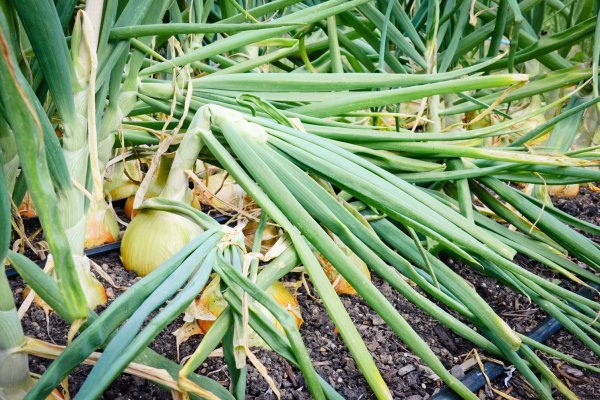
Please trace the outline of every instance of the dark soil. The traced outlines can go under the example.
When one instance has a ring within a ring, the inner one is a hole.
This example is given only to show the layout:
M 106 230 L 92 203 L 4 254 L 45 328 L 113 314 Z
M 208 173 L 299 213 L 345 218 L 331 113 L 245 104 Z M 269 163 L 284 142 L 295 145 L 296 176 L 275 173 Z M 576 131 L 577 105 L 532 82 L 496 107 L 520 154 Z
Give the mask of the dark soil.
M 442 384 L 432 373 L 360 298 L 343 296 L 343 301 L 395 398 L 413 400 L 429 398 Z M 304 320 L 301 333 L 318 372 L 344 397 L 350 399 L 369 399 L 373 397 L 367 383 L 361 375 L 322 305 L 300 288 L 298 296 Z M 378 277 L 374 277 L 373 282 L 431 347 L 445 366 L 458 376 L 463 373 L 457 366 L 464 362 L 473 347 L 469 342 L 457 336 L 406 300 Z M 452 260 L 446 260 L 448 264 L 469 281 L 484 299 L 516 330 L 527 334 L 547 317 L 524 297 L 469 268 Z M 257 355 L 276 383 L 284 399 L 310 399 L 300 373 L 280 357 L 266 350 L 257 350 Z M 581 399 L 600 399 L 600 375 L 559 364 L 554 358 L 542 357 L 554 372 L 564 380 Z M 145 380 L 122 374 L 104 393 L 104 399 L 170 399 L 171 395 Z M 39 309 L 31 307 L 23 321 L 26 335 L 64 345 L 68 327 L 58 316 L 50 315 L 50 336 L 47 332 L 45 314 Z M 556 199 L 555 204 L 564 211 L 596 224 L 600 224 L 600 195 L 583 188 L 576 199 Z M 552 347 L 590 363 L 597 363 L 598 359 L 582 344 L 566 331 L 562 330 L 546 343 Z M 92 258 L 106 270 L 118 286 L 131 286 L 135 275 L 124 270 L 119 262 L 118 251 Z M 493 382 L 493 387 L 519 399 L 537 398 L 518 373 L 514 373 L 506 388 L 503 376 Z M 171 333 L 183 323 L 180 318 L 163 331 L 151 345 L 154 350 L 173 360 L 177 360 L 175 337 Z M 247 398 L 266 399 L 275 398 L 266 382 L 254 367 L 248 366 Z M 212 356 L 196 371 L 228 386 L 229 376 L 222 358 Z M 75 394 L 90 370 L 90 366 L 79 366 L 69 377 L 69 391 Z M 516 261 L 524 267 L 548 278 L 561 279 L 544 267 L 519 256 Z M 180 354 L 182 358 L 193 353 L 202 337 L 196 336 L 180 346 Z M 43 373 L 50 361 L 31 356 L 30 364 L 33 372 Z M 18 277 L 12 283 L 17 303 L 21 302 L 23 283 Z M 498 398 L 488 389 L 482 389 L 478 394 L 481 399 Z M 109 297 L 118 296 L 122 291 L 116 288 L 109 288 Z M 288 279 L 299 279 L 299 275 L 292 274 Z M 479 355 L 485 360 L 486 354 L 480 351 Z M 576 288 L 564 282 L 570 288 Z

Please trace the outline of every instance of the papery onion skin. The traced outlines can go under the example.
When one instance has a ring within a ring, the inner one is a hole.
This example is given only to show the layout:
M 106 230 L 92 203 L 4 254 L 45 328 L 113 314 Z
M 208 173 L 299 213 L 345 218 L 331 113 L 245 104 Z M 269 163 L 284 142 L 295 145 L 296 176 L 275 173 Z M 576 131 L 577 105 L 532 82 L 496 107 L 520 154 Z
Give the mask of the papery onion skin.
M 290 293 L 283 283 L 277 280 L 274 284 L 269 287 L 266 291 L 275 301 L 285 309 L 294 317 L 297 327 L 300 328 L 303 322 L 303 320 L 298 302 L 296 297 Z
M 107 300 L 107 295 L 104 287 L 96 278 L 90 270 L 90 260 L 85 256 L 74 256 L 75 265 L 81 286 L 85 294 L 88 305 L 94 311 L 97 307 L 105 304 Z
M 220 279 L 217 275 L 203 291 L 200 297 L 195 299 L 186 311 L 185 322 L 191 322 L 196 321 L 201 331 L 205 334 L 227 306 L 228 302 L 224 299 L 220 289 Z M 303 320 L 297 299 L 285 286 L 282 282 L 277 281 L 266 290 L 266 291 L 276 302 L 290 313 L 294 318 L 298 329 L 302 325 Z M 256 304 L 257 308 L 262 310 L 267 317 L 283 332 L 283 329 L 270 312 L 260 304 Z M 260 343 L 260 340 L 253 340 L 254 344 Z
M 547 189 L 549 194 L 553 196 L 558 197 L 574 198 L 579 194 L 579 190 L 580 186 L 577 184 L 569 184 L 571 185 L 566 185 L 548 186 Z
M 202 204 L 219 209 L 224 210 L 242 208 L 246 198 L 244 190 L 224 171 L 208 176 L 206 189 L 200 189 L 198 194 L 199 200 Z
M 261 253 L 267 253 L 275 244 L 282 235 L 282 233 L 276 226 L 270 225 L 266 225 L 261 240 Z M 251 251 L 254 242 L 255 234 L 259 224 L 258 221 L 251 220 L 244 228 L 243 231 L 245 244 L 247 251 Z
M 78 278 L 85 295 L 88 307 L 93 310 L 107 303 L 108 297 L 104 286 L 99 282 L 91 271 L 91 263 L 88 257 L 84 255 L 82 256 L 74 255 L 73 258 Z M 54 310 L 36 294 L 35 295 L 33 301 L 34 304 L 48 313 Z M 52 256 L 50 255 L 48 259 L 46 268 L 49 268 L 53 270 L 49 275 L 56 281 L 56 275 L 54 269 Z M 28 285 L 23 291 L 23 300 L 29 295 L 31 290 Z
M 141 210 L 128 226 L 123 237 L 121 247 L 121 259 L 125 268 L 133 271 L 139 276 L 144 276 L 150 273 L 192 240 L 203 232 L 202 228 L 187 218 L 166 211 L 146 210 Z
M 340 275 L 332 264 L 326 259 L 320 255 L 317 256 L 328 278 L 334 287 L 335 290 L 338 295 L 349 295 L 353 296 L 357 294 L 356 290 Z M 352 261 L 354 265 L 367 279 L 371 280 L 371 276 L 367 264 L 354 253 L 336 236 L 333 236 L 334 241 L 338 246 L 348 257 Z
M 88 212 L 86 219 L 86 228 L 84 246 L 86 249 L 102 245 L 103 244 L 115 242 L 119 236 L 119 228 L 115 215 L 107 208 L 96 210 Z
M 19 207 L 19 213 L 21 217 L 26 218 L 33 218 L 37 216 L 37 213 L 34 206 L 30 196 L 29 193 L 26 193 L 24 198 L 20 206 Z

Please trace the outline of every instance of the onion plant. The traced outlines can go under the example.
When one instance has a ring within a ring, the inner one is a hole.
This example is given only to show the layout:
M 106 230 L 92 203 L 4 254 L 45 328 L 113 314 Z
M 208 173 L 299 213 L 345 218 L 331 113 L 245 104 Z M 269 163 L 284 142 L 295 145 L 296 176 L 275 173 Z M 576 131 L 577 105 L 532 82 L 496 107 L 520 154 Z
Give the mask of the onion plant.
M 343 398 L 313 364 L 294 316 L 268 293 L 271 286 L 301 265 L 376 399 L 393 396 L 322 264 L 327 264 L 440 379 L 464 399 L 478 398 L 449 371 L 423 339 L 370 279 L 370 272 L 447 328 L 490 355 L 514 366 L 541 398 L 577 396 L 539 357 L 541 352 L 597 373 L 598 368 L 536 341 L 513 329 L 445 259 L 450 256 L 527 298 L 600 357 L 600 304 L 569 288 L 600 284 L 600 247 L 588 236 L 600 234 L 600 228 L 553 207 L 549 187 L 600 182 L 597 137 L 587 135 L 580 122 L 598 107 L 598 60 L 600 41 L 597 3 L 535 0 L 390 0 L 160 1 L 128 0 L 35 2 L 31 0 L 0 0 L 0 218 L 0 260 L 7 260 L 36 294 L 71 326 L 68 345 L 59 351 L 24 336 L 5 271 L 0 271 L 0 397 L 37 399 L 49 396 L 80 363 L 95 363 L 75 399 L 97 398 L 124 371 L 140 374 L 167 389 L 195 398 L 240 400 L 246 396 L 247 362 L 255 362 L 247 332 L 252 329 L 269 347 L 301 373 L 312 398 Z M 196 350 L 180 365 L 152 351 L 148 345 L 202 293 L 212 276 L 218 277 L 225 308 L 205 332 Z M 144 276 L 97 314 L 94 309 L 105 301 L 83 247 L 119 239 L 119 228 L 110 197 L 129 198 L 136 215 L 125 230 L 121 250 L 123 266 Z M 55 272 L 51 277 L 11 247 L 11 200 L 17 208 L 27 191 L 33 200 Z M 244 191 L 239 200 L 253 209 L 230 206 L 230 225 L 221 225 L 208 215 L 223 211 L 211 201 L 200 210 L 196 188 L 215 197 L 221 189 L 203 184 L 214 170 Z M 229 389 L 195 371 L 219 345 L 230 375 Z M 530 258 L 573 285 L 567 287 L 514 262 L 517 253 Z M 284 232 L 277 258 L 261 263 L 270 251 L 262 235 L 267 224 Z M 27 353 L 56 358 L 36 383 L 28 371 Z M 248 217 L 259 225 L 253 238 L 244 230 Z

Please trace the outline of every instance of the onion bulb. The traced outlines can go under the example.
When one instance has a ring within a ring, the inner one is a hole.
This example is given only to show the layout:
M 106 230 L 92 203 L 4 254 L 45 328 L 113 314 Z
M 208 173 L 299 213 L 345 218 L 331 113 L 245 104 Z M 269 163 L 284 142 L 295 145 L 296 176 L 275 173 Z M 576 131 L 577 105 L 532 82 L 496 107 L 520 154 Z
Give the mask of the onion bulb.
M 282 235 L 282 233 L 279 228 L 271 224 L 267 224 L 264 229 L 263 234 L 261 240 L 261 251 L 263 254 L 267 252 L 272 248 Z M 254 242 L 255 234 L 259 224 L 258 221 L 253 220 L 249 221 L 243 229 L 245 244 L 248 251 L 251 250 Z
M 192 240 L 203 232 L 202 228 L 188 218 L 172 213 L 164 211 L 142 209 L 128 226 L 123 237 L 121 247 L 121 259 L 125 268 L 133 271 L 139 276 L 144 276 L 150 273 Z
M 113 165 L 108 168 L 106 174 L 106 181 L 104 185 L 104 192 L 110 194 L 110 197 L 113 201 L 127 198 L 136 192 L 143 177 L 142 173 L 140 169 L 138 160 L 129 160 L 131 161 L 120 162 Z M 129 177 L 134 178 L 137 182 L 132 181 Z
M 297 299 L 288 291 L 282 282 L 278 281 L 269 287 L 266 291 L 274 300 L 294 317 L 297 326 L 299 329 L 303 321 Z M 280 327 L 281 331 L 283 329 Z M 276 325 L 279 327 L 279 324 Z
M 89 307 L 93 310 L 99 306 L 105 304 L 107 300 L 107 295 L 104 287 L 96 278 L 90 270 L 90 260 L 85 256 L 74 256 L 75 265 L 81 287 L 85 295 Z
M 135 196 L 133 195 L 129 197 L 128 197 L 126 201 L 125 202 L 123 211 L 126 216 L 131 220 L 139 213 L 137 211 L 133 209 L 133 205 L 135 200 Z
M 224 299 L 220 290 L 220 278 L 216 275 L 202 292 L 201 296 L 195 299 L 188 307 L 185 312 L 184 321 L 189 322 L 196 322 L 202 333 L 206 333 L 218 317 L 228 305 L 227 301 Z
M 549 195 L 558 197 L 562 197 L 571 198 L 576 197 L 579 193 L 579 184 L 570 184 L 568 185 L 555 185 L 547 186 L 547 190 Z
M 107 300 L 107 295 L 104 286 L 99 282 L 91 271 L 91 264 L 89 258 L 85 256 L 73 256 L 74 265 L 82 289 L 85 295 L 88 307 L 94 310 L 99 306 L 104 305 Z M 35 295 L 33 301 L 37 306 L 43 309 L 47 313 L 51 310 L 50 306 L 46 303 L 36 294 Z M 50 276 L 56 280 L 56 275 L 54 271 L 52 255 L 50 255 L 47 260 L 44 270 L 47 271 L 51 271 Z M 30 294 L 30 290 L 28 286 L 23 292 L 23 296 L 26 297 Z
M 205 183 L 206 187 L 198 187 L 197 192 L 198 199 L 203 204 L 221 210 L 237 210 L 243 208 L 245 197 L 245 193 L 241 187 L 233 179 L 226 171 L 221 171 L 207 177 Z
M 89 248 L 102 245 L 102 244 L 115 242 L 118 238 L 119 234 L 119 227 L 115 216 L 108 204 L 103 201 L 92 204 L 86 216 L 86 226 L 84 246 L 85 248 Z
M 340 295 L 344 294 L 353 295 L 357 294 L 356 290 L 340 275 L 330 262 L 323 257 L 319 255 L 318 258 L 328 278 L 334 287 L 336 293 Z M 371 281 L 371 276 L 367 264 L 346 246 L 337 236 L 333 236 L 333 239 L 336 244 L 348 257 L 352 261 L 353 265 L 357 268 Z
M 214 322 L 228 305 L 227 301 L 224 299 L 220 289 L 220 278 L 215 276 L 202 292 L 201 296 L 195 299 L 187 308 L 184 315 L 184 321 L 188 324 L 197 323 L 200 333 L 206 334 Z M 300 327 L 303 321 L 297 300 L 286 288 L 283 283 L 278 281 L 269 287 L 266 291 L 274 300 L 291 314 L 294 318 L 298 327 Z M 255 303 L 258 308 L 283 332 L 282 328 L 270 312 L 259 304 Z M 260 346 L 264 344 L 253 331 L 249 339 L 251 345 Z M 196 330 L 188 326 L 184 330 L 188 332 Z

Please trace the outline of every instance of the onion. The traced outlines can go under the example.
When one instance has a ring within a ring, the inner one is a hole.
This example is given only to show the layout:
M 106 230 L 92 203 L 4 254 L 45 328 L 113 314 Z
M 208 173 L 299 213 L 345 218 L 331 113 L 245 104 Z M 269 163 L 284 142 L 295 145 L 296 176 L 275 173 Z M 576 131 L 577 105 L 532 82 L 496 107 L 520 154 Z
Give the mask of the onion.
M 204 230 L 189 218 L 170 212 L 141 208 L 126 230 L 121 245 L 121 259 L 125 268 L 133 271 L 139 276 L 147 275 L 176 253 L 194 238 L 201 234 Z M 146 193 L 137 192 L 136 196 L 160 197 L 184 203 L 191 204 L 194 197 L 188 185 L 189 179 L 185 171 L 193 167 L 197 159 L 199 145 L 194 136 L 186 136 L 180 145 L 174 159 L 167 156 L 161 157 L 158 167 L 158 174 Z
M 282 233 L 279 228 L 268 223 L 265 227 L 261 240 L 261 251 L 263 254 L 268 252 L 272 248 L 282 235 Z M 251 251 L 254 242 L 255 234 L 259 224 L 258 221 L 253 220 L 248 222 L 246 226 L 243 229 L 245 239 L 245 245 L 248 251 Z
M 571 184 L 567 185 L 552 185 L 547 187 L 548 194 L 558 197 L 562 197 L 571 198 L 576 197 L 579 193 L 579 184 Z
M 241 187 L 234 181 L 232 177 L 228 175 L 226 171 L 221 171 L 207 177 L 206 182 L 206 187 L 202 188 L 199 187 L 197 193 L 199 201 L 203 204 L 221 210 L 235 210 L 243 208 L 245 197 L 245 193 Z
M 202 233 L 203 229 L 188 218 L 172 213 L 164 211 L 142 209 L 129 225 L 126 230 L 121 245 L 121 259 L 125 268 L 133 271 L 139 276 L 144 276 L 151 272 L 186 245 L 190 241 Z
M 201 295 L 192 302 L 185 311 L 184 321 L 189 322 L 196 322 L 202 332 L 206 334 L 214 322 L 227 306 L 227 302 L 223 297 L 220 290 L 220 278 L 216 275 L 203 291 Z
M 75 265 L 79 280 L 87 301 L 88 305 L 91 309 L 95 309 L 99 306 L 105 304 L 107 300 L 107 295 L 104 287 L 96 278 L 90 270 L 90 260 L 85 256 L 74 256 Z
M 131 221 L 138 213 L 137 211 L 133 209 L 133 205 L 135 200 L 135 196 L 131 195 L 133 196 L 128 197 L 124 205 L 124 213 Z
M 299 329 L 303 321 L 297 299 L 288 291 L 282 282 L 277 281 L 266 290 L 266 291 L 274 300 L 291 314 L 295 319 L 297 326 Z M 277 325 L 283 332 L 283 328 L 277 324 Z
M 115 242 L 118 238 L 119 234 L 119 227 L 115 215 L 107 204 L 103 200 L 102 202 L 92 204 L 92 205 L 86 216 L 86 226 L 84 246 L 85 248 L 89 248 L 102 245 L 102 244 Z
M 97 307 L 105 304 L 107 300 L 107 295 L 104 286 L 99 282 L 91 271 L 91 264 L 89 258 L 85 256 L 73 256 L 73 259 L 79 282 L 86 298 L 87 304 L 94 311 Z M 52 308 L 39 297 L 36 293 L 32 302 L 44 310 L 47 314 Z M 49 274 L 52 278 L 56 280 L 56 275 L 53 269 L 53 258 L 49 254 L 44 271 L 53 270 Z M 30 289 L 28 286 L 23 292 L 24 299 L 30 294 Z
M 130 161 L 120 162 L 113 165 L 109 168 L 106 174 L 107 176 L 104 186 L 105 193 L 109 193 L 112 200 L 119 200 L 127 198 L 135 193 L 139 186 L 139 182 L 143 178 L 142 173 L 139 168 L 139 163 L 136 159 Z M 130 177 L 138 181 L 137 183 L 128 178 Z M 125 175 L 125 168 L 127 173 Z
M 185 312 L 184 319 L 185 323 L 191 323 L 196 322 L 200 329 L 201 333 L 206 334 L 214 322 L 228 305 L 227 301 L 223 297 L 220 288 L 220 278 L 217 276 L 209 283 L 200 296 L 189 305 Z M 286 288 L 283 283 L 278 281 L 269 287 L 266 291 L 276 302 L 294 316 L 297 326 L 300 327 L 303 321 L 297 300 Z M 256 305 L 282 332 L 283 329 L 268 310 L 257 303 Z M 259 337 L 253 332 L 250 342 L 256 345 L 262 345 Z

